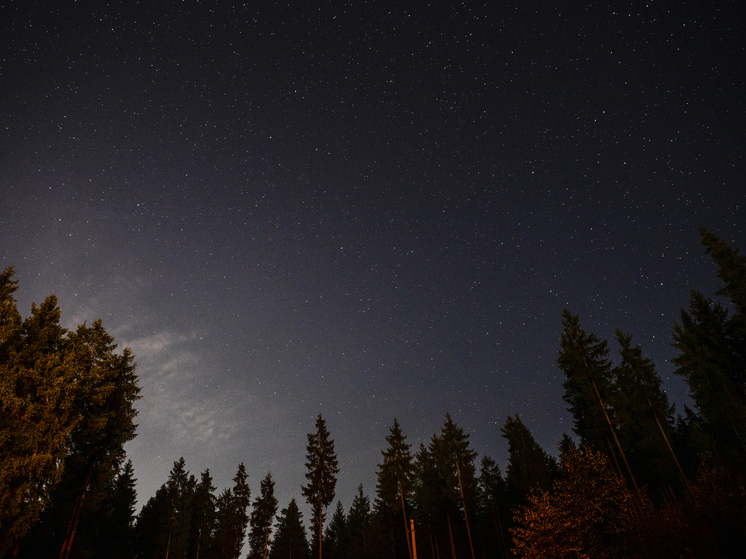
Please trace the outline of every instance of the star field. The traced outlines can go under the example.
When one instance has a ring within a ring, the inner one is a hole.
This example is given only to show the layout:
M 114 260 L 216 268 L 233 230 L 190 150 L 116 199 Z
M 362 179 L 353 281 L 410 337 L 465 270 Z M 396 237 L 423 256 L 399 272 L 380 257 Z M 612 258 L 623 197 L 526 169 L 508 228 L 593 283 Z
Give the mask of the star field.
M 671 329 L 692 288 L 711 295 L 719 286 L 714 267 L 698 242 L 697 224 L 744 249 L 744 11 L 737 3 L 592 3 L 574 6 L 537 2 L 410 4 L 381 2 L 81 3 L 28 3 L 0 6 L 0 266 L 16 266 L 22 314 L 50 293 L 58 294 L 65 327 L 102 318 L 108 331 L 135 353 L 142 390 L 138 437 L 126 447 L 135 467 L 141 504 L 164 482 L 173 462 L 183 455 L 193 474 L 209 467 L 219 487 L 226 486 L 243 460 L 253 492 L 271 469 L 282 507 L 301 491 L 306 438 L 319 411 L 326 417 L 340 461 L 338 496 L 348 508 L 358 483 L 373 494 L 376 467 L 394 416 L 415 448 L 439 429 L 446 411 L 470 434 L 473 448 L 506 466 L 507 447 L 498 430 L 508 415 L 518 413 L 548 452 L 571 427 L 556 363 L 563 307 L 579 314 L 584 328 L 611 339 L 616 327 L 631 332 L 655 363 L 679 412 L 687 402 L 685 386 L 672 375 Z

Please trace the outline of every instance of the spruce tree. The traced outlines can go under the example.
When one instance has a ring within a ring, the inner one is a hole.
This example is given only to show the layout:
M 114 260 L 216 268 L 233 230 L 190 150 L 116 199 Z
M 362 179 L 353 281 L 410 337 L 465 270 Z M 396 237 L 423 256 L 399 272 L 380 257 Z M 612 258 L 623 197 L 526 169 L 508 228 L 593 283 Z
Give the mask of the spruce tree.
M 215 488 L 208 468 L 202 473 L 194 491 L 192 502 L 192 511 L 188 550 L 188 557 L 193 558 L 206 557 L 211 546 L 211 540 L 216 520 L 215 515 L 216 499 L 214 494 Z
M 251 528 L 249 536 L 249 541 L 251 550 L 249 556 L 252 559 L 267 559 L 270 538 L 273 521 L 277 512 L 278 502 L 274 495 L 274 490 L 275 484 L 272 478 L 271 473 L 267 473 L 266 477 L 262 480 L 260 488 L 260 495 L 255 499 L 250 519 L 250 524 Z
M 358 488 L 358 492 L 354 498 L 347 517 L 346 526 L 350 541 L 350 555 L 354 557 L 363 559 L 369 555 L 368 550 L 371 515 L 370 501 L 368 497 L 364 495 L 362 483 Z
M 135 436 L 134 406 L 139 391 L 132 354 L 128 348 L 117 354 L 115 341 L 104 329 L 100 320 L 69 332 L 60 326 L 60 312 L 56 297 L 50 296 L 40 306 L 32 305 L 31 315 L 22 322 L 13 297 L 17 287 L 10 267 L 0 275 L 0 546 L 0 553 L 12 549 L 33 526 L 35 531 L 23 544 L 29 553 L 69 555 L 77 533 L 88 531 L 86 538 L 91 540 L 96 536 L 88 520 L 100 517 L 98 510 L 125 457 L 123 445 Z M 44 511 L 43 526 L 36 522 Z
M 509 460 L 506 470 L 506 482 L 508 495 L 513 509 L 524 503 L 531 492 L 537 489 L 547 490 L 550 486 L 556 466 L 555 460 L 543 450 L 535 440 L 531 432 L 523 423 L 517 413 L 514 417 L 509 416 L 501 429 L 502 435 L 508 442 Z
M 641 347 L 632 345 L 632 336 L 616 330 L 616 339 L 619 344 L 620 364 L 613 369 L 614 384 L 610 404 L 613 409 L 618 438 L 638 483 L 648 486 L 653 493 L 658 492 L 664 485 L 675 481 L 678 476 L 677 467 L 678 461 L 671 445 L 674 408 L 662 387 L 662 382 L 651 360 L 643 357 Z
M 686 380 L 710 440 L 706 446 L 714 447 L 723 456 L 742 467 L 746 464 L 746 350 L 746 257 L 703 228 L 700 228 L 702 243 L 718 267 L 718 275 L 724 283 L 715 295 L 726 297 L 732 307 L 732 314 L 719 302 L 715 302 L 696 291 L 692 292 L 689 309 L 681 312 L 681 322 L 674 327 L 674 345 L 679 355 L 671 361 L 677 366 L 676 373 Z
M 410 447 L 395 417 L 394 424 L 390 428 L 390 433 L 386 438 L 388 445 L 387 449 L 382 451 L 383 462 L 378 465 L 376 507 L 379 513 L 389 521 L 395 546 L 397 541 L 406 540 L 409 557 L 411 557 L 411 544 L 408 536 L 409 524 L 407 511 L 410 507 L 410 501 L 413 485 L 414 465 Z M 398 538 L 393 535 L 397 534 Z
M 475 461 L 477 454 L 470 447 L 469 436 L 452 419 L 448 412 L 439 435 L 434 435 L 428 448 L 435 460 L 439 474 L 441 478 L 445 501 L 453 506 L 447 512 L 447 521 L 449 523 L 456 518 L 451 516 L 451 511 L 458 511 L 463 514 L 471 556 L 475 558 L 474 541 L 471 532 L 470 515 L 473 520 L 476 509 L 476 491 L 477 487 Z
M 571 406 L 567 409 L 573 415 L 574 426 L 573 431 L 586 443 L 591 444 L 598 449 L 608 449 L 609 428 L 605 412 L 612 386 L 611 363 L 608 357 L 609 351 L 607 341 L 598 339 L 593 333 L 587 334 L 581 327 L 578 315 L 572 315 L 566 308 L 562 313 L 562 322 L 561 347 L 558 358 L 558 365 L 565 375 L 563 399 Z
M 273 542 L 270 554 L 270 559 L 307 559 L 309 556 L 309 548 L 304 527 L 302 521 L 302 515 L 294 498 L 290 502 L 287 508 L 283 509 L 278 518 L 278 523 L 276 535 Z
M 315 531 L 313 538 L 314 552 L 322 559 L 323 524 L 325 515 L 324 511 L 333 500 L 335 495 L 336 477 L 339 471 L 337 458 L 334 448 L 334 440 L 330 439 L 326 423 L 320 413 L 316 422 L 316 432 L 308 434 L 306 473 L 307 485 L 302 487 L 302 493 L 312 508 L 314 517 Z
M 324 535 L 324 554 L 327 559 L 342 559 L 348 556 L 349 544 L 349 539 L 347 531 L 347 523 L 345 511 L 341 501 L 338 501 L 334 512 Z
M 131 559 L 134 555 L 134 534 L 135 512 L 137 499 L 133 466 L 131 461 L 127 461 L 123 468 L 113 482 L 101 510 L 102 516 L 99 525 L 99 530 L 94 557 L 117 559 Z
M 478 519 L 483 542 L 483 552 L 489 556 L 507 558 L 506 534 L 503 527 L 505 526 L 510 513 L 507 497 L 507 487 L 499 466 L 490 456 L 484 456 L 481 461 L 478 482 Z

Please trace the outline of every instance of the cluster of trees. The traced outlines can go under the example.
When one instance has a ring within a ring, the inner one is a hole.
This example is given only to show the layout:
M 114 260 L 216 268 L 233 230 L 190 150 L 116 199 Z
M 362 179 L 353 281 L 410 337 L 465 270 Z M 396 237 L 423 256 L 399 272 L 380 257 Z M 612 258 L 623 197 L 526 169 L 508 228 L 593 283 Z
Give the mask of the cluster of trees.
M 618 359 L 613 363 L 608 342 L 583 329 L 578 316 L 564 310 L 558 364 L 564 375 L 564 398 L 572 415 L 575 439 L 565 434 L 558 445 L 559 460 L 541 448 L 518 415 L 508 417 L 501 430 L 510 451 L 505 473 L 489 455 L 479 459 L 463 429 L 447 414 L 439 432 L 413 450 L 396 418 L 387 437 L 372 498 L 360 486 L 347 512 L 338 500 L 327 523 L 328 508 L 334 503 L 338 465 L 333 441 L 321 414 L 308 438 L 304 497 L 311 507 L 310 540 L 295 498 L 279 512 L 271 474 L 267 473 L 253 502 L 244 465 L 240 464 L 232 485 L 217 496 L 208 470 L 197 479 L 187 472 L 183 458 L 175 463 L 168 479 L 136 516 L 133 471 L 121 448 L 134 434 L 134 403 L 138 394 L 131 354 L 119 354 L 99 323 L 69 333 L 59 327 L 59 311 L 52 297 L 22 322 L 15 308 L 12 269 L 0 276 L 0 359 L 2 370 L 0 430 L 0 527 L 1 555 L 79 557 L 238 558 L 248 537 L 248 556 L 253 559 L 423 558 L 427 559 L 539 557 L 741 557 L 746 542 L 746 257 L 703 229 L 702 241 L 718 267 L 724 287 L 715 294 L 726 299 L 725 306 L 696 292 L 673 332 L 677 371 L 688 383 L 696 408 L 676 417 L 653 364 L 627 334 L 617 330 Z
M 126 480 L 132 469 L 125 464 L 124 444 L 135 436 L 135 403 L 139 392 L 132 353 L 127 349 L 117 354 L 113 338 L 107 334 L 100 321 L 69 331 L 60 326 L 60 312 L 56 297 L 50 296 L 39 306 L 33 305 L 30 316 L 22 321 L 14 296 L 18 286 L 11 267 L 0 274 L 0 555 L 18 554 L 22 542 L 25 556 L 58 556 L 65 559 L 76 549 L 107 549 L 110 535 L 120 532 L 123 510 L 119 504 L 128 501 Z

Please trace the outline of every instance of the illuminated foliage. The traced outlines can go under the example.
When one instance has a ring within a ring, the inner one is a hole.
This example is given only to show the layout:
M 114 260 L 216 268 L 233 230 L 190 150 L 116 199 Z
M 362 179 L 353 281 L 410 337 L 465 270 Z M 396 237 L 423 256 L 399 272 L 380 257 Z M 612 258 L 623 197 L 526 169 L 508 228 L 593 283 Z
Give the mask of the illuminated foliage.
M 564 475 L 554 483 L 551 491 L 546 490 L 534 492 L 529 498 L 529 504 L 516 513 L 517 526 L 512 529 L 516 557 L 535 559 L 548 557 L 601 559 L 616 556 L 615 550 L 632 524 L 635 505 L 633 495 L 627 488 L 623 479 L 613 472 L 605 455 L 587 446 L 584 453 L 572 448 L 562 456 L 562 468 Z
M 69 546 L 87 513 L 99 505 L 124 460 L 124 444 L 135 437 L 134 406 L 139 391 L 133 358 L 129 348 L 116 354 L 116 345 L 99 320 L 88 326 L 84 324 L 70 332 L 60 326 L 60 310 L 55 296 L 49 296 L 40 306 L 32 305 L 31 315 L 22 322 L 13 296 L 18 284 L 12 279 L 13 271 L 10 267 L 0 275 L 0 546 L 0 553 L 13 547 L 34 525 L 43 511 L 49 532 L 65 532 L 65 526 L 70 526 L 65 541 Z M 29 545 L 62 545 L 60 536 L 44 539 L 35 535 Z

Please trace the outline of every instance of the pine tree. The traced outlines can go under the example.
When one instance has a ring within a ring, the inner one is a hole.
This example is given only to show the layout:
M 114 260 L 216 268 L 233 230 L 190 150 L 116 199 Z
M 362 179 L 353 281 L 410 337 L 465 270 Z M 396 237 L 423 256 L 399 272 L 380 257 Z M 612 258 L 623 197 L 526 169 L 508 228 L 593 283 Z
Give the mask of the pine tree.
M 396 539 L 406 541 L 410 558 L 412 553 L 408 535 L 409 525 L 407 511 L 410 507 L 409 502 L 413 487 L 414 465 L 410 447 L 396 418 L 387 438 L 388 448 L 382 452 L 383 462 L 378 465 L 376 507 L 379 513 L 391 521 L 389 528 L 396 543 Z M 393 534 L 398 534 L 397 539 Z
M 324 535 L 324 554 L 327 559 L 342 559 L 348 556 L 349 544 L 346 515 L 341 501 L 338 501 L 334 512 Z
M 278 502 L 274 495 L 274 490 L 275 484 L 269 472 L 261 483 L 260 490 L 260 496 L 255 499 L 250 519 L 250 524 L 251 528 L 249 536 L 249 540 L 251 551 L 249 557 L 252 559 L 267 559 L 272 525 L 277 512 Z
M 623 480 L 613 470 L 606 455 L 586 445 L 584 455 L 574 448 L 562 456 L 562 469 L 565 475 L 555 482 L 551 491 L 545 489 L 531 494 L 527 505 L 516 514 L 517 526 L 511 529 L 515 546 L 514 556 L 535 559 L 546 557 L 561 558 L 590 557 L 602 559 L 616 557 L 633 522 L 636 502 Z
M 273 542 L 270 554 L 270 559 L 307 559 L 309 556 L 309 548 L 305 530 L 302 521 L 302 515 L 294 498 L 290 502 L 287 508 L 283 509 L 278 518 L 278 523 L 276 535 Z
M 609 406 L 613 408 L 618 438 L 638 482 L 649 487 L 654 491 L 658 491 L 666 484 L 675 480 L 678 475 L 677 468 L 678 461 L 671 446 L 674 408 L 662 387 L 662 382 L 651 360 L 642 356 L 642 349 L 638 346 L 632 346 L 632 336 L 624 333 L 617 329 L 616 338 L 619 344 L 620 364 L 613 369 L 614 384 Z
M 192 511 L 188 550 L 188 557 L 196 559 L 206 557 L 211 546 L 211 540 L 216 520 L 216 499 L 214 494 L 215 488 L 208 468 L 202 473 L 194 491 L 192 502 Z
M 22 323 L 13 296 L 18 284 L 12 280 L 13 271 L 10 267 L 0 275 L 0 545 L 0 552 L 10 550 L 33 527 L 43 510 L 44 526 L 38 525 L 23 545 L 44 554 L 52 553 L 50 545 L 64 546 L 61 557 L 67 557 L 79 530 L 92 532 L 85 537 L 92 539 L 95 535 L 85 521 L 98 516 L 98 510 L 125 457 L 123 445 L 135 436 L 134 407 L 139 392 L 132 353 L 127 349 L 115 354 L 117 345 L 104 329 L 100 320 L 68 332 L 59 325 L 60 313 L 56 297 L 50 296 L 40 306 L 32 305 L 31 315 Z
M 242 548 L 249 520 L 248 511 L 250 504 L 250 489 L 248 485 L 248 476 L 246 472 L 244 464 L 240 463 L 236 474 L 233 479 L 234 483 L 232 494 L 230 520 L 230 527 L 228 531 L 232 540 L 228 556 L 231 559 L 238 559 Z
M 128 460 L 112 484 L 104 503 L 95 552 L 95 557 L 115 559 L 129 559 L 135 555 L 133 546 L 134 536 L 135 512 L 137 499 L 133 466 L 132 462 Z
M 350 539 L 350 555 L 354 557 L 363 559 L 369 555 L 368 550 L 371 515 L 370 501 L 368 497 L 364 495 L 362 483 L 358 488 L 358 492 L 354 498 L 347 517 L 346 524 L 347 531 Z
M 484 456 L 481 461 L 480 474 L 478 481 L 478 515 L 480 530 L 483 537 L 483 551 L 489 556 L 500 557 L 507 559 L 507 553 L 506 534 L 503 528 L 506 524 L 509 513 L 507 495 L 507 486 L 499 467 L 495 460 L 488 456 Z
M 593 333 L 588 334 L 581 328 L 578 315 L 572 315 L 566 308 L 562 314 L 562 322 L 561 347 L 558 359 L 558 365 L 565 375 L 563 399 L 571 406 L 567 409 L 572 413 L 574 424 L 573 431 L 586 443 L 601 449 L 608 448 L 609 428 L 604 409 L 611 393 L 612 380 L 608 346 L 606 340 L 599 340 Z
M 325 421 L 319 413 L 316 423 L 316 432 L 308 434 L 306 473 L 307 485 L 302 487 L 302 493 L 312 508 L 316 528 L 313 540 L 314 552 L 318 551 L 318 558 L 322 559 L 322 550 L 324 511 L 334 499 L 338 471 L 338 462 L 334 448 L 334 441 L 330 439 Z
M 455 510 L 463 514 L 471 556 L 475 559 L 475 554 L 469 515 L 474 516 L 476 505 L 476 470 L 474 462 L 477 455 L 470 447 L 469 435 L 464 433 L 463 429 L 455 424 L 447 412 L 440 434 L 432 438 L 429 449 L 435 460 L 439 474 L 442 480 L 445 500 L 455 506 Z M 447 512 L 447 522 L 451 522 L 451 514 Z
M 509 499 L 513 508 L 524 503 L 529 494 L 536 489 L 546 490 L 550 487 L 556 466 L 554 459 L 544 451 L 534 438 L 532 434 L 516 413 L 515 417 L 509 416 L 501 429 L 502 435 L 508 442 L 509 452 L 509 461 L 506 470 L 506 482 Z
M 715 295 L 727 297 L 733 308 L 733 315 L 727 309 L 696 291 L 692 292 L 688 313 L 682 310 L 680 324 L 676 324 L 674 330 L 674 346 L 680 354 L 672 361 L 677 367 L 676 374 L 682 376 L 689 385 L 690 393 L 703 420 L 703 424 L 711 439 L 710 446 L 715 446 L 717 451 L 742 466 L 746 463 L 746 353 L 743 349 L 746 345 L 746 258 L 737 250 L 733 250 L 723 241 L 701 228 L 702 242 L 718 267 L 718 275 L 724 283 Z

